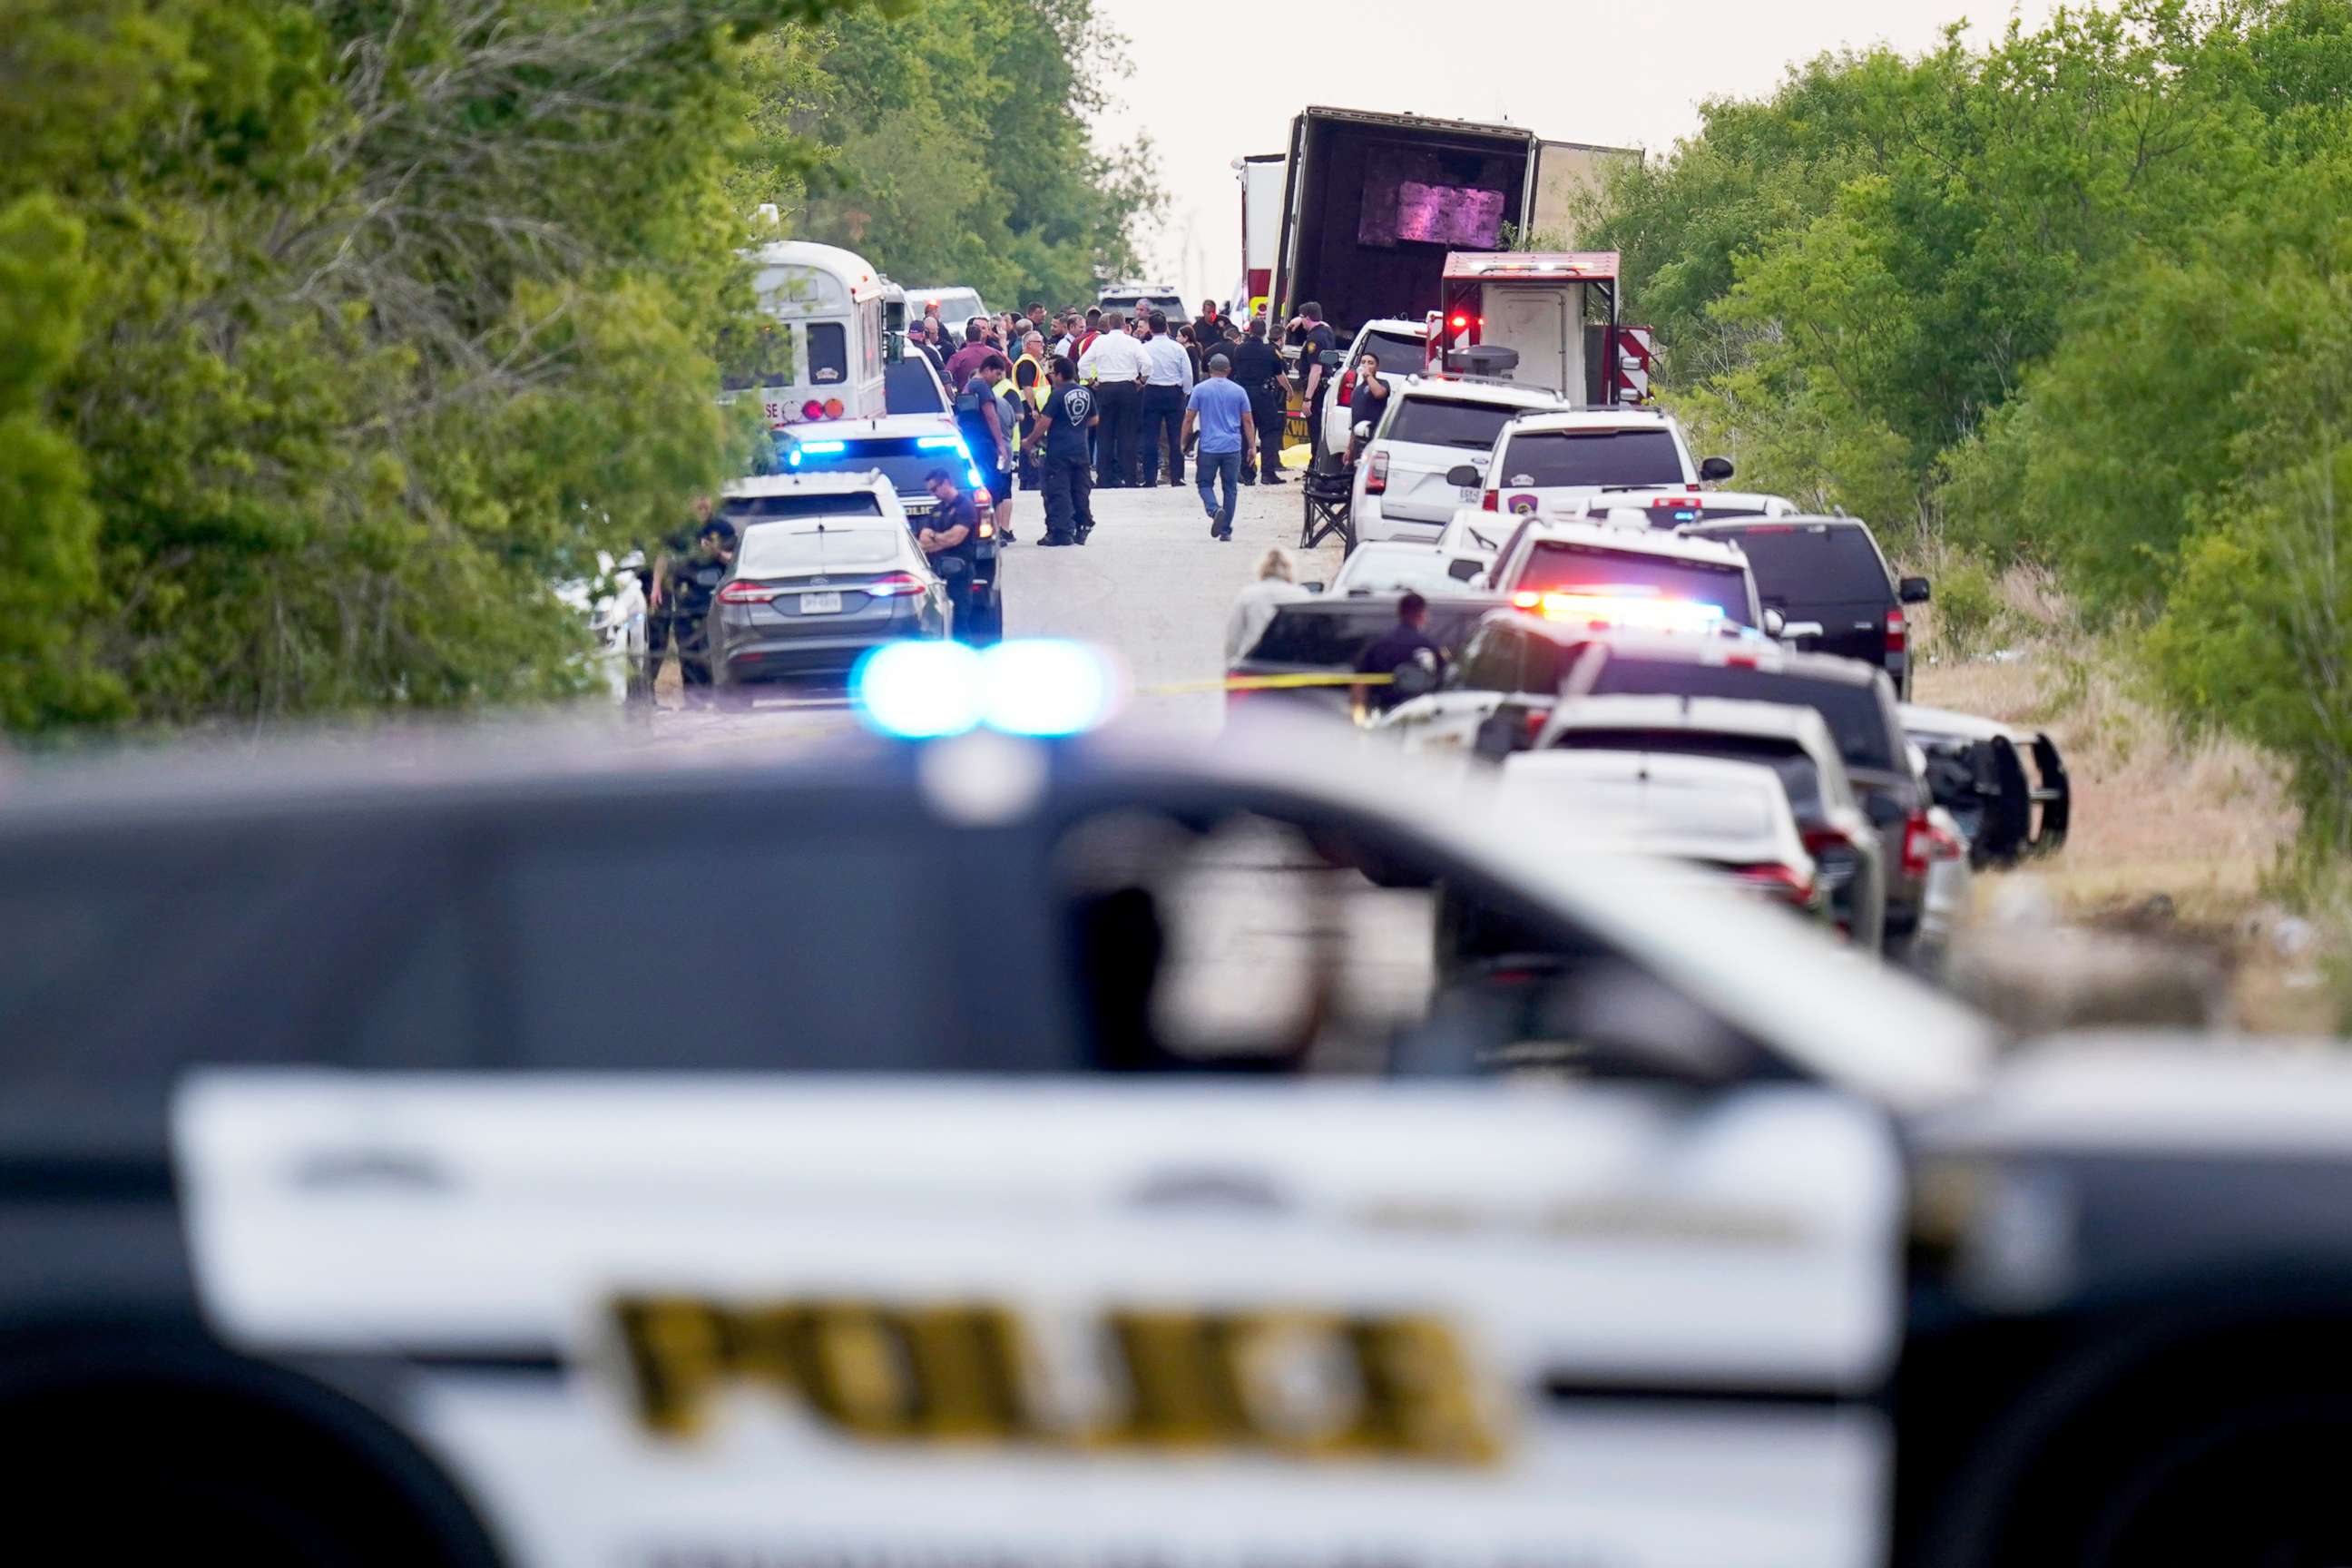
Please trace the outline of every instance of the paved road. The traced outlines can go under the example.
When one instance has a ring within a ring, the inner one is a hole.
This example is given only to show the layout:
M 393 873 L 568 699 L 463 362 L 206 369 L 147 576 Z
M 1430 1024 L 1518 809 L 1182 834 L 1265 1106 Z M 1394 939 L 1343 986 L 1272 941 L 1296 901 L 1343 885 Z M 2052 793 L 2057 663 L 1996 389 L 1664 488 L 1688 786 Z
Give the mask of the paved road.
M 1034 493 L 1017 495 L 1014 533 L 1023 542 L 1008 552 L 1003 565 L 1008 637 L 1069 637 L 1109 648 L 1122 659 L 1137 689 L 1132 713 L 1144 721 L 1178 729 L 1213 731 L 1222 721 L 1223 698 L 1213 689 L 1172 696 L 1152 689 L 1214 680 L 1223 673 L 1223 636 L 1234 595 L 1252 577 L 1267 546 L 1297 544 L 1303 505 L 1296 476 L 1278 487 L 1243 487 L 1232 542 L 1214 542 L 1193 487 L 1097 491 L 1093 502 L 1097 527 L 1086 547 L 1043 550 L 1043 503 Z M 790 732 L 817 738 L 851 723 L 838 709 L 810 710 L 762 705 L 748 711 L 684 712 L 666 705 L 642 734 L 658 742 L 714 743 Z M 1328 579 L 1343 557 L 1336 540 L 1297 563 L 1301 579 Z M 664 690 L 665 705 L 679 700 L 673 689 Z
M 1234 594 L 1252 577 L 1267 546 L 1297 544 L 1303 508 L 1294 476 L 1280 487 L 1243 487 L 1232 542 L 1214 542 L 1193 487 L 1097 492 L 1094 502 L 1097 528 L 1085 548 L 1047 550 L 1032 547 L 1043 534 L 1042 510 L 1034 497 L 1018 497 L 1015 532 L 1024 542 L 1013 550 L 1006 566 L 1008 636 L 1074 637 L 1115 650 L 1125 661 L 1136 688 L 1135 716 L 1175 728 L 1212 730 L 1221 722 L 1223 701 L 1216 692 L 1157 696 L 1150 688 L 1218 679 L 1223 672 L 1223 637 Z M 1334 540 L 1299 564 L 1301 577 L 1328 579 L 1341 561 L 1341 549 Z

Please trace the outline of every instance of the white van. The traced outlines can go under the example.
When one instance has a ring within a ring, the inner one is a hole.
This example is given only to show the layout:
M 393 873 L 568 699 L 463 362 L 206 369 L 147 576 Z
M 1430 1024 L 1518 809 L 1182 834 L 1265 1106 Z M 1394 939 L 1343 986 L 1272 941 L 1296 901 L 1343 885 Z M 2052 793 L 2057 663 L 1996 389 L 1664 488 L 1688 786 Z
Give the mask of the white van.
M 784 241 L 761 246 L 748 255 L 754 267 L 753 283 L 765 318 L 759 339 L 722 365 L 725 395 L 756 395 L 769 428 L 871 416 L 885 413 L 885 279 L 864 258 L 840 247 L 803 241 Z

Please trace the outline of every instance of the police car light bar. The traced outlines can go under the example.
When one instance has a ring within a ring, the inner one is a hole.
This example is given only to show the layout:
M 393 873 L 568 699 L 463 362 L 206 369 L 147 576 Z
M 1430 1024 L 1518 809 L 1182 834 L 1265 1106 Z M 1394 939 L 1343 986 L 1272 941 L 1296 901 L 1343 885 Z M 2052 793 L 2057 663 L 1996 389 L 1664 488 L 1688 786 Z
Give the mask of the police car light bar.
M 1108 720 L 1124 698 L 1121 674 L 1104 654 L 1082 644 L 1049 639 L 1015 640 L 978 650 L 953 641 L 925 639 L 887 643 L 862 657 L 851 673 L 850 689 L 854 707 L 867 725 L 881 734 L 901 739 L 938 739 L 984 728 L 1012 735 L 1047 738 L 1081 734 Z
M 1721 606 L 1710 603 L 1654 597 L 1654 589 L 1590 587 L 1574 591 L 1519 591 L 1512 595 L 1515 607 L 1538 612 L 1546 620 L 1660 630 L 1714 630 L 1726 616 Z

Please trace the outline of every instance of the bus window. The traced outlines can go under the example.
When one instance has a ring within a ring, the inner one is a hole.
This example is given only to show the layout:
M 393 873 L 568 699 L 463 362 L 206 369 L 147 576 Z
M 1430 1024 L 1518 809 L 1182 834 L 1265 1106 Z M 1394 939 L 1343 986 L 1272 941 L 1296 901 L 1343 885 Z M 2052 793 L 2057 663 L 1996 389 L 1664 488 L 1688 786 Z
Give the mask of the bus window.
M 883 374 L 883 335 L 880 300 L 868 300 L 862 312 L 862 382 L 869 383 Z
M 837 321 L 818 321 L 808 324 L 807 334 L 810 382 L 819 384 L 837 384 L 847 380 L 848 360 L 845 325 Z

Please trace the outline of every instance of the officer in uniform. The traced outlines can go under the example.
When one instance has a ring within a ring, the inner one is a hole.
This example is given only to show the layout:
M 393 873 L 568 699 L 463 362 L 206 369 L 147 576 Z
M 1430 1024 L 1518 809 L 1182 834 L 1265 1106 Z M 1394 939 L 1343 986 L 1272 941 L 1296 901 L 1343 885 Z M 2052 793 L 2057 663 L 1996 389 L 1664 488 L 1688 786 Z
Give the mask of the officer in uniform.
M 1284 392 L 1280 381 L 1282 363 L 1278 351 L 1265 341 L 1265 325 L 1262 317 L 1253 319 L 1242 342 L 1223 350 L 1231 361 L 1231 379 L 1248 395 L 1257 435 L 1257 447 L 1260 472 L 1266 484 L 1281 484 L 1280 454 L 1286 414 Z M 1257 477 L 1244 471 L 1242 483 L 1255 483 Z
M 707 704 L 713 680 L 707 624 L 718 589 L 732 563 L 737 538 L 735 529 L 721 517 L 704 521 L 688 553 L 664 558 L 663 604 L 670 621 L 667 637 L 677 644 L 688 706 Z M 708 498 L 698 503 L 698 511 L 708 510 Z

